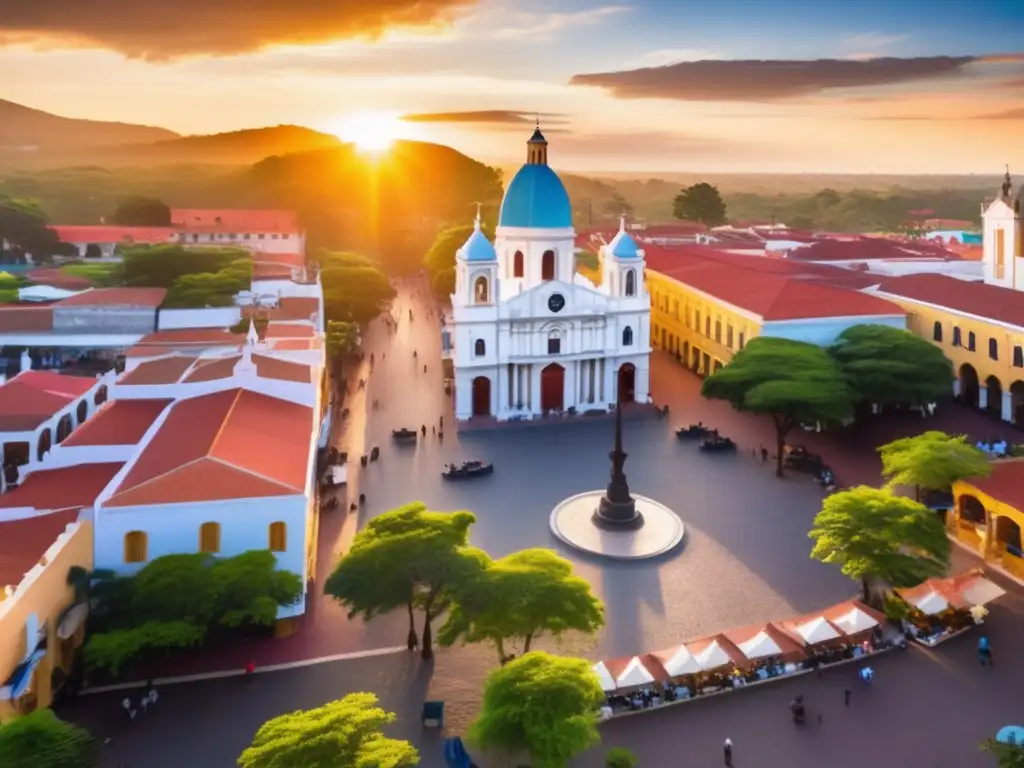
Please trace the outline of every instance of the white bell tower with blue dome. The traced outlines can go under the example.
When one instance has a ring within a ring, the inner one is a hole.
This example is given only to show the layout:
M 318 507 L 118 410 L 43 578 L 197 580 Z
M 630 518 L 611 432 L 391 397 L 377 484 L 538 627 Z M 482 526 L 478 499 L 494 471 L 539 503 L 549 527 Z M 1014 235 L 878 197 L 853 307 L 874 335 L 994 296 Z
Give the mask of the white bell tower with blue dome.
M 609 411 L 618 401 L 646 403 L 649 399 L 650 299 L 644 283 L 644 253 L 621 224 L 619 233 L 603 250 L 604 283 L 598 288 L 575 272 L 575 234 L 569 197 L 559 177 L 548 165 L 548 144 L 538 126 L 528 141 L 526 162 L 507 185 L 492 246 L 481 229 L 479 206 L 473 232 L 455 256 L 456 277 L 449 334 L 454 375 L 454 412 L 458 423 L 473 419 L 530 419 Z

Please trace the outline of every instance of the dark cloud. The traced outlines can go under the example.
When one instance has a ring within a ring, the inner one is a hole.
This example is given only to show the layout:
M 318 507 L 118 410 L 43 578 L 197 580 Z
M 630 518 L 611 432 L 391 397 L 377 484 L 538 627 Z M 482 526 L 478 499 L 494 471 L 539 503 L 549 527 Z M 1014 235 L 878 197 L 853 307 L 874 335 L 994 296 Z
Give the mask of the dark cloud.
M 0 15 L 0 42 L 28 41 L 44 44 L 52 42 L 113 49 L 135 58 L 158 60 L 197 54 L 230 54 L 250 51 L 276 44 L 295 44 L 354 38 L 374 38 L 393 28 L 429 26 L 447 21 L 456 10 L 475 5 L 477 0 L 213 0 L 34 0 L 29 2 L 3 0 Z
M 570 84 L 606 88 L 619 98 L 657 98 L 687 101 L 770 101 L 818 94 L 831 89 L 882 86 L 946 75 L 958 75 L 964 66 L 975 61 L 975 57 L 881 58 L 863 61 L 847 60 L 775 61 L 741 60 L 732 61 L 718 60 L 683 62 L 668 66 L 616 72 L 575 75 Z
M 477 111 L 444 112 L 440 113 L 421 113 L 405 115 L 401 119 L 408 122 L 460 124 L 503 125 L 516 126 L 535 123 L 538 118 L 545 126 L 562 124 L 566 121 L 560 115 L 552 113 L 536 113 L 525 111 L 495 110 L 481 110 Z

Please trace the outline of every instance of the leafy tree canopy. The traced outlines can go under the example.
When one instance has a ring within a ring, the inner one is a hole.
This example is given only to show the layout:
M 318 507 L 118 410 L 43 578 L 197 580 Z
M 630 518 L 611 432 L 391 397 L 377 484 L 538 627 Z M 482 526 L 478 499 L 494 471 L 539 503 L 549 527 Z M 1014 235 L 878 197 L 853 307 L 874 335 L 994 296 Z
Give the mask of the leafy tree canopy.
M 48 263 L 55 254 L 71 254 L 69 247 L 61 243 L 55 232 L 49 228 L 48 218 L 37 201 L 26 198 L 14 198 L 0 196 L 0 263 L 25 263 L 27 254 L 31 255 L 36 263 Z
M 230 267 L 239 268 L 236 262 L 243 260 L 251 262 L 251 254 L 243 248 L 231 247 L 187 248 L 181 244 L 165 243 L 153 245 L 136 245 L 123 249 L 122 273 L 125 284 L 129 286 L 173 288 L 176 280 L 184 276 L 217 273 Z
M 432 656 L 431 622 L 446 606 L 453 586 L 475 579 L 488 560 L 485 553 L 468 545 L 469 530 L 476 517 L 470 512 L 429 512 L 422 503 L 416 502 L 372 518 L 356 536 L 350 549 L 325 583 L 325 592 L 339 600 L 351 613 L 369 616 L 390 611 L 402 605 L 408 608 L 410 621 L 409 638 L 410 649 L 417 642 L 413 621 L 413 607 L 420 607 L 424 613 L 422 652 L 425 659 Z
M 340 321 L 328 321 L 327 325 L 326 340 L 327 351 L 330 358 L 338 359 L 353 353 L 360 347 L 360 329 L 357 323 Z
M 775 423 L 777 440 L 777 475 L 782 476 L 785 437 L 795 425 L 805 422 L 839 422 L 850 411 L 851 393 L 841 372 L 827 351 L 815 345 L 786 339 L 757 337 L 736 353 L 728 364 L 707 378 L 702 384 L 702 395 L 709 398 L 727 400 L 739 411 L 769 414 Z
M 683 189 L 675 198 L 673 202 L 673 215 L 678 219 L 701 222 L 707 227 L 714 227 L 726 223 L 726 206 L 719 192 L 718 188 L 705 182 L 701 182 Z
M 952 365 L 939 348 L 905 330 L 879 325 L 858 325 L 844 331 L 830 350 L 858 399 L 866 403 L 926 405 L 950 394 L 953 377 Z
M 50 709 L 38 709 L 0 726 L 0 764 L 6 768 L 97 768 L 100 764 L 100 745 L 88 731 L 61 720 Z
M 387 276 L 374 261 L 360 254 L 322 251 L 315 257 L 321 265 L 321 281 L 323 286 L 325 315 L 328 321 L 354 322 L 358 324 L 365 324 L 377 316 L 383 308 L 396 294 Z
M 998 768 L 1024 768 L 1024 746 L 1015 744 L 999 742 L 994 739 L 988 739 L 980 745 L 980 749 L 984 752 L 995 757 L 997 761 Z
M 563 768 L 571 758 L 599 742 L 597 711 L 606 699 L 600 684 L 588 661 L 533 651 L 493 671 L 487 678 L 482 708 L 467 734 L 469 740 L 484 750 L 497 752 L 514 758 L 526 752 L 533 768 Z
M 474 224 L 467 224 L 448 228 L 439 232 L 424 258 L 423 263 L 431 279 L 432 288 L 438 296 L 445 298 L 453 293 L 455 288 L 455 272 L 456 252 L 462 247 L 474 231 Z M 495 235 L 493 227 L 485 223 L 482 227 L 484 234 L 493 241 Z
M 157 227 L 166 227 L 171 225 L 171 208 L 159 199 L 137 195 L 133 195 L 120 201 L 114 211 L 107 219 L 110 224 L 118 226 Z
M 446 621 L 439 632 L 439 642 L 449 647 L 460 638 L 467 642 L 493 641 L 503 664 L 508 658 L 504 644 L 507 639 L 521 642 L 522 652 L 528 653 L 534 640 L 545 634 L 559 636 L 570 630 L 591 634 L 604 625 L 604 609 L 600 600 L 593 595 L 588 581 L 573 574 L 571 563 L 553 551 L 545 549 L 526 549 L 489 563 L 476 580 L 464 584 L 455 590 L 453 604 Z
M 878 579 L 895 587 L 914 587 L 929 578 L 944 575 L 948 566 L 951 546 L 942 522 L 936 514 L 921 504 L 911 499 L 894 495 L 885 489 L 860 486 L 827 496 L 809 534 L 814 541 L 811 557 L 825 563 L 839 564 L 845 576 L 861 581 L 865 601 L 870 597 L 870 584 Z
M 376 696 L 371 693 L 352 693 L 341 699 L 310 710 L 293 712 L 269 720 L 258 730 L 251 745 L 238 758 L 237 764 L 243 768 L 410 768 L 419 763 L 419 753 L 409 742 L 385 737 L 380 730 L 396 720 L 395 715 L 380 708 Z
M 905 485 L 941 492 L 949 492 L 955 481 L 990 476 L 992 466 L 986 454 L 967 442 L 966 436 L 951 436 L 940 431 L 928 431 L 916 436 L 899 439 L 878 448 L 883 464 L 883 473 L 890 486 Z

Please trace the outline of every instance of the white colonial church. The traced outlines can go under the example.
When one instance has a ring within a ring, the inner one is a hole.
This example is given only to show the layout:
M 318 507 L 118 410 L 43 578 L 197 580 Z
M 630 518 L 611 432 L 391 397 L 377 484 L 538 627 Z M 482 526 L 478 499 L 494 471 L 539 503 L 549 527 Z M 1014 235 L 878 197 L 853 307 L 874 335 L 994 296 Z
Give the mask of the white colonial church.
M 455 384 L 455 415 L 458 420 L 487 417 L 499 419 L 530 418 L 552 413 L 606 410 L 617 402 L 649 401 L 650 299 L 644 281 L 644 254 L 623 228 L 602 250 L 603 276 L 600 289 L 575 272 L 575 239 L 570 201 L 561 180 L 547 164 L 547 142 L 538 128 L 528 142 L 527 162 L 509 184 L 501 208 L 493 245 L 480 229 L 479 212 L 474 232 L 456 255 L 456 284 L 450 328 Z

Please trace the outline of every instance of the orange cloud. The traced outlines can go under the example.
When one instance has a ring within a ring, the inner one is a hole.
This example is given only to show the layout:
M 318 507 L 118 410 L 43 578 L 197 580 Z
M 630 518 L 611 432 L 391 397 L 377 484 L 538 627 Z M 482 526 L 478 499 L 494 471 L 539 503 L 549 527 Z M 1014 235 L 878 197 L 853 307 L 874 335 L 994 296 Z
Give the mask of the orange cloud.
M 241 53 L 279 44 L 296 44 L 358 38 L 375 38 L 392 29 L 434 26 L 450 22 L 458 11 L 476 4 L 477 0 L 372 0 L 368 3 L 349 0 L 313 0 L 307 3 L 290 0 L 179 0 L 172 3 L 162 0 L 34 0 L 30 2 L 5 3 L 0 18 L 0 44 L 32 42 L 39 45 L 65 44 L 71 46 L 109 48 L 136 59 L 163 60 L 192 55 Z
M 570 84 L 606 88 L 619 98 L 659 98 L 686 101 L 768 101 L 813 95 L 832 89 L 883 86 L 935 77 L 957 75 L 963 67 L 976 61 L 975 57 L 879 58 L 868 60 L 820 60 L 798 61 L 714 60 L 683 62 L 668 66 L 615 72 L 575 75 Z
M 561 115 L 550 113 L 536 113 L 525 111 L 497 110 L 478 110 L 472 111 L 409 114 L 401 117 L 403 121 L 410 122 L 487 125 L 518 125 L 532 124 L 539 119 L 546 125 L 561 124 L 565 122 Z

